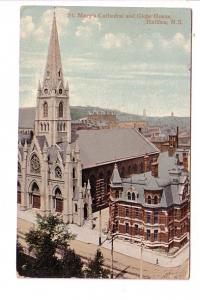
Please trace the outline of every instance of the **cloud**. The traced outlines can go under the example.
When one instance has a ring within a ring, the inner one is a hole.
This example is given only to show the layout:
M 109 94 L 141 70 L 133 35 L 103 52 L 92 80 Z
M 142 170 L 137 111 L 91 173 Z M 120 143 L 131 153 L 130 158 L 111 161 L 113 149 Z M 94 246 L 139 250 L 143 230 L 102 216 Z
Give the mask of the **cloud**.
M 179 49 L 184 51 L 188 53 L 190 52 L 190 38 L 186 39 L 182 33 L 178 32 L 170 39 L 160 38 L 160 42 L 163 48 L 166 49 Z
M 42 41 L 49 33 L 51 27 L 53 16 L 53 9 L 49 9 L 45 11 L 44 12 L 38 24 L 34 23 L 32 17 L 30 16 L 26 16 L 21 19 L 21 37 L 23 38 L 27 38 L 32 36 L 38 40 Z M 64 34 L 67 26 L 69 22 L 68 13 L 69 15 L 69 9 L 63 8 L 57 8 L 56 11 L 56 17 L 58 32 L 60 36 Z
M 81 25 L 78 26 L 76 31 L 75 34 L 78 37 L 84 38 L 88 38 L 90 37 L 101 30 L 101 23 L 98 18 L 92 16 L 89 18 L 85 18 L 81 21 Z
M 132 44 L 132 41 L 129 36 L 128 36 L 124 34 L 120 34 L 106 33 L 102 40 L 101 39 L 101 44 L 104 49 L 119 48 L 129 46 Z
M 22 17 L 21 22 L 21 38 L 23 38 L 23 39 L 27 37 L 32 34 L 33 30 L 34 32 L 35 24 L 33 22 L 32 17 L 30 16 L 24 16 L 26 17 Z

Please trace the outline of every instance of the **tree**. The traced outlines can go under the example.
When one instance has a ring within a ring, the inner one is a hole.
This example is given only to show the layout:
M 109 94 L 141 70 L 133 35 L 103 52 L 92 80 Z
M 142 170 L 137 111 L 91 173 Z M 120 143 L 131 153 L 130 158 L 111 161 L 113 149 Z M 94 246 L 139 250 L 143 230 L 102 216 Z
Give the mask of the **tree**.
M 92 260 L 90 261 L 86 270 L 86 277 L 89 278 L 108 278 L 109 272 L 110 274 L 109 270 L 105 269 L 103 266 L 104 259 L 102 254 L 100 250 L 101 249 L 97 249 L 97 251 L 94 260 Z
M 26 235 L 26 241 L 29 247 L 29 250 L 35 258 L 31 265 L 28 266 L 29 277 L 48 278 L 63 277 L 62 274 L 63 269 L 62 266 L 62 260 L 58 258 L 57 251 L 60 251 L 61 255 L 66 251 L 69 246 L 68 241 L 75 237 L 67 231 L 66 225 L 63 221 L 62 217 L 57 215 L 56 216 L 51 214 L 44 216 L 37 214 L 37 229 L 31 229 Z
M 83 266 L 83 263 L 80 258 L 75 252 L 75 251 L 69 248 L 65 252 L 62 261 L 62 267 L 63 271 L 62 272 L 62 276 L 66 278 L 73 277 L 81 278 L 84 277 L 84 274 L 82 270 Z

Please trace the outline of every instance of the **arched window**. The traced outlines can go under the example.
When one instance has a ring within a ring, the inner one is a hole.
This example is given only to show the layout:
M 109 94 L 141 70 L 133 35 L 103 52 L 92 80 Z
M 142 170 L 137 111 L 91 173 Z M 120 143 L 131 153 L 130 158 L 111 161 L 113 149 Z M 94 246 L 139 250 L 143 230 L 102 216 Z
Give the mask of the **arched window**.
M 119 198 L 119 191 L 117 190 L 115 194 L 115 197 L 118 198 Z
M 154 197 L 154 204 L 158 204 L 158 196 L 156 194 Z
M 128 199 L 129 200 L 131 200 L 131 193 L 129 192 L 127 193 Z
M 135 200 L 135 193 L 133 191 L 132 196 L 132 200 Z
M 43 115 L 44 117 L 48 117 L 48 105 L 46 101 L 43 105 Z
M 63 104 L 61 101 L 59 104 L 58 117 L 63 117 Z
M 55 177 L 60 178 L 62 178 L 62 172 L 59 166 L 56 166 L 55 171 Z
M 40 127 L 41 125 L 41 131 L 43 131 L 43 124 L 41 122 Z
M 44 131 L 46 131 L 46 124 L 44 124 Z
M 54 205 L 55 211 L 61 213 L 63 210 L 63 201 L 62 194 L 59 188 L 56 188 L 54 198 Z
M 19 182 L 17 182 L 17 203 L 20 204 L 21 204 L 21 186 Z
M 36 154 L 33 154 L 31 158 L 30 165 L 30 169 L 32 173 L 36 173 L 36 174 L 40 173 L 40 164 L 39 159 Z
M 75 212 L 77 212 L 78 208 L 76 203 L 75 206 Z
M 31 193 L 31 203 L 33 208 L 41 209 L 40 208 L 40 193 L 39 188 L 37 184 L 37 183 L 34 182 L 32 186 Z
M 151 204 L 151 198 L 150 194 L 147 198 L 147 203 L 150 204 Z
M 75 179 L 76 175 L 75 168 L 73 168 L 73 179 Z
M 47 123 L 47 131 L 49 131 L 49 123 Z

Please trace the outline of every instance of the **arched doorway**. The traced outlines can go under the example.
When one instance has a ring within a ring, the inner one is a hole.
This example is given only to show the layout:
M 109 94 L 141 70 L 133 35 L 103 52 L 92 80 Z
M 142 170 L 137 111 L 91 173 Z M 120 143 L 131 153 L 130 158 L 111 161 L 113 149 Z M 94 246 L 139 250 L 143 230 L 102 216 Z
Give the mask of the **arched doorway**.
M 87 219 L 88 217 L 88 204 L 85 203 L 84 206 L 83 211 L 84 209 L 84 219 Z
M 31 196 L 32 208 L 35 208 L 40 209 L 40 204 L 41 206 L 40 199 L 40 193 L 38 185 L 34 182 L 32 186 L 31 193 L 32 191 Z
M 56 188 L 54 198 L 54 205 L 55 211 L 60 213 L 63 212 L 63 199 L 62 194 L 59 188 Z

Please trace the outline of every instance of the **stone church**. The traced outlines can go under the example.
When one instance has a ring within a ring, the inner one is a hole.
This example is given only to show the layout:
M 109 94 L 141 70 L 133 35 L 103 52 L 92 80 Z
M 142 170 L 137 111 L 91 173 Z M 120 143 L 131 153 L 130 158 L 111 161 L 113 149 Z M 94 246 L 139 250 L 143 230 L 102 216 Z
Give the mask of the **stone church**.
M 64 82 L 55 13 L 54 15 L 46 65 L 42 83 L 38 83 L 37 101 L 34 110 L 34 124 L 28 124 L 26 115 L 19 120 L 19 124 L 24 128 L 22 119 L 26 118 L 27 134 L 23 134 L 19 127 L 18 162 L 18 182 L 17 186 L 18 196 L 18 208 L 22 210 L 31 210 L 42 214 L 50 212 L 55 213 L 62 213 L 66 222 L 81 225 L 87 220 L 92 221 L 92 212 L 108 205 L 110 184 L 110 178 L 116 161 L 117 162 L 121 177 L 127 177 L 134 173 L 142 173 L 144 168 L 150 168 L 151 163 L 158 158 L 159 150 L 135 129 L 124 129 L 120 128 L 93 130 L 80 130 L 74 138 L 71 133 L 71 119 L 69 103 L 69 88 L 68 83 Z M 24 116 L 27 110 L 25 108 Z

